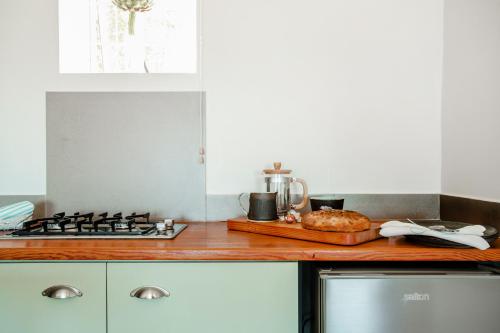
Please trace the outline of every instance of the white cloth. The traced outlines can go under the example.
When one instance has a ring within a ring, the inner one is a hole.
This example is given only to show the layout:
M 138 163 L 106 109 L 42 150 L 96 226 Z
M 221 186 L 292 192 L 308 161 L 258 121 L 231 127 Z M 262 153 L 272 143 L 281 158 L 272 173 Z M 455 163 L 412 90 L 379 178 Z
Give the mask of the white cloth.
M 447 240 L 477 248 L 481 250 L 484 250 L 490 247 L 487 241 L 482 237 L 486 228 L 480 225 L 468 226 L 458 229 L 454 232 L 440 231 L 432 230 L 426 227 L 411 223 L 407 223 L 399 221 L 390 221 L 381 225 L 380 235 L 387 237 L 407 235 L 413 235 L 430 236 Z

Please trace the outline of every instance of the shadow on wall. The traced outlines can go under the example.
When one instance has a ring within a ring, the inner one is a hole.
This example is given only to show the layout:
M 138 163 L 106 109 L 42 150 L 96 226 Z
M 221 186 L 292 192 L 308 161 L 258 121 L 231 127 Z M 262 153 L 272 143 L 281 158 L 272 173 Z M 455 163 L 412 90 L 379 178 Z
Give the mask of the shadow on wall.
M 440 204 L 440 208 L 441 218 L 444 220 L 457 221 L 475 224 L 488 224 L 493 226 L 500 230 L 500 203 L 451 196 L 441 195 Z
M 0 207 L 23 201 L 29 201 L 35 205 L 33 216 L 35 218 L 39 218 L 44 217 L 47 210 L 47 203 L 44 195 L 35 196 L 37 195 L 5 195 L 0 197 Z

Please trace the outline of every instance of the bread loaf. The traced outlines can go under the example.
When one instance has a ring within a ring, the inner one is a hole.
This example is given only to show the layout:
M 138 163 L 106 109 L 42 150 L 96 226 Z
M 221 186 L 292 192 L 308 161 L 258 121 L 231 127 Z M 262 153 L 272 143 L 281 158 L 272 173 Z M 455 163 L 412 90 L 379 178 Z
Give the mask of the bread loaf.
M 323 231 L 346 232 L 355 232 L 370 229 L 370 222 L 369 218 L 357 212 L 344 210 L 336 210 L 333 209 L 329 210 L 314 211 L 306 214 L 302 217 L 302 226 L 307 229 Z

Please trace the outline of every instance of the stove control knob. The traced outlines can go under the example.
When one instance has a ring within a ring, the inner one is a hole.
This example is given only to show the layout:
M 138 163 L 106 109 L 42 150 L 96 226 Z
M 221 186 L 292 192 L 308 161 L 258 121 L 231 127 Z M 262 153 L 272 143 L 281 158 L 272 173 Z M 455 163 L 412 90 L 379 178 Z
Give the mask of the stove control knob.
M 164 233 L 166 229 L 165 223 L 161 222 L 159 222 L 155 224 L 156 229 L 158 232 L 159 233 Z
M 172 219 L 165 219 L 164 222 L 164 224 L 167 230 L 173 230 L 174 228 L 174 220 Z

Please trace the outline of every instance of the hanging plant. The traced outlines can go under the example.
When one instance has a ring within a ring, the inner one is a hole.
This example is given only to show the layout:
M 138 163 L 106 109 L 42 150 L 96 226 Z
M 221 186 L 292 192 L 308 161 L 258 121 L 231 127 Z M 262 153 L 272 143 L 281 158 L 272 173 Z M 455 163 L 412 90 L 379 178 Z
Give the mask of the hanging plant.
M 114 4 L 119 8 L 125 11 L 129 12 L 129 18 L 128 25 L 129 35 L 134 35 L 135 31 L 135 17 L 137 12 L 146 12 L 151 10 L 153 5 L 153 0 L 112 0 Z

